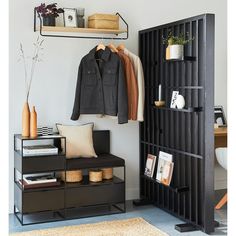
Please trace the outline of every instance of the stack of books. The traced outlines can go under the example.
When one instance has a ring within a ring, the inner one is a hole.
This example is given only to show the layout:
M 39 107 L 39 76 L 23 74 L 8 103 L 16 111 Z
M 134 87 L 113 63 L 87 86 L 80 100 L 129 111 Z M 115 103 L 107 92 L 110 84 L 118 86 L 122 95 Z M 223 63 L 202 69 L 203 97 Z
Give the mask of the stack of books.
M 46 187 L 52 187 L 57 186 L 61 184 L 53 174 L 38 174 L 40 175 L 28 176 L 24 176 L 22 182 L 20 179 L 19 181 L 20 185 L 25 189 L 39 188 Z
M 52 145 L 35 145 L 33 146 L 24 146 L 23 149 L 23 155 L 26 156 L 34 156 L 51 155 L 57 155 L 58 153 L 58 148 Z

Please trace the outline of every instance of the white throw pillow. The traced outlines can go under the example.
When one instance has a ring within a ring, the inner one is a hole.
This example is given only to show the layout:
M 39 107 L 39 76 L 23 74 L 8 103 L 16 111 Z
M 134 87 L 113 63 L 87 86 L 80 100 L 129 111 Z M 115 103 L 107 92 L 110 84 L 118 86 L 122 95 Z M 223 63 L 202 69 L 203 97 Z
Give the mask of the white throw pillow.
M 67 125 L 56 124 L 58 130 L 60 134 L 61 135 L 66 137 L 66 157 L 69 158 L 87 157 L 89 158 L 94 157 L 98 157 L 97 156 L 94 149 L 93 142 L 93 124 L 91 123 L 83 125 L 79 126 Z M 64 147 L 62 147 L 63 149 L 64 151 Z

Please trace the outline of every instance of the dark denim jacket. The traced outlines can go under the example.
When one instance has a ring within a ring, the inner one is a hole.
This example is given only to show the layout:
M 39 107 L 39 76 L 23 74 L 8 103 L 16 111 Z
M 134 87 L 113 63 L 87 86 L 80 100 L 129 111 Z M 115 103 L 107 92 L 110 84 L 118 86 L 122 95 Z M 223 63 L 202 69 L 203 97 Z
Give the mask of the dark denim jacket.
M 128 123 L 128 114 L 127 95 L 127 91 L 124 72 L 123 65 L 118 55 L 112 52 L 107 46 L 104 51 L 101 50 L 96 53 L 96 47 L 87 54 L 87 55 L 82 58 L 79 68 L 77 82 L 73 112 L 71 118 L 73 120 L 78 120 L 81 113 L 82 114 L 101 114 L 114 116 L 118 116 L 118 124 Z

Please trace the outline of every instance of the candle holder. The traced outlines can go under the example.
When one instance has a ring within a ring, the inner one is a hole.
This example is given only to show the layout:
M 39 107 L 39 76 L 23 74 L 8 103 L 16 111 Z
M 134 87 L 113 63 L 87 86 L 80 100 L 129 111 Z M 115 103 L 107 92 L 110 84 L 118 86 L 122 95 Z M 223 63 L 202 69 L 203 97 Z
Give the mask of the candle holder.
M 163 107 L 165 105 L 165 101 L 156 101 L 154 102 L 156 107 Z

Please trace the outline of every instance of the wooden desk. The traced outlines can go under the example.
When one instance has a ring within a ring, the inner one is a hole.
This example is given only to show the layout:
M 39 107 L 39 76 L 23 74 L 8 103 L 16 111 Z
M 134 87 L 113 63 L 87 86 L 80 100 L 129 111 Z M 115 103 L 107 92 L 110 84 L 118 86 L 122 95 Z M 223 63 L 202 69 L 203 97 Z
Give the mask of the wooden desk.
M 227 147 L 227 127 L 224 127 L 220 128 L 216 128 L 214 129 L 215 143 L 215 148 L 220 147 Z

